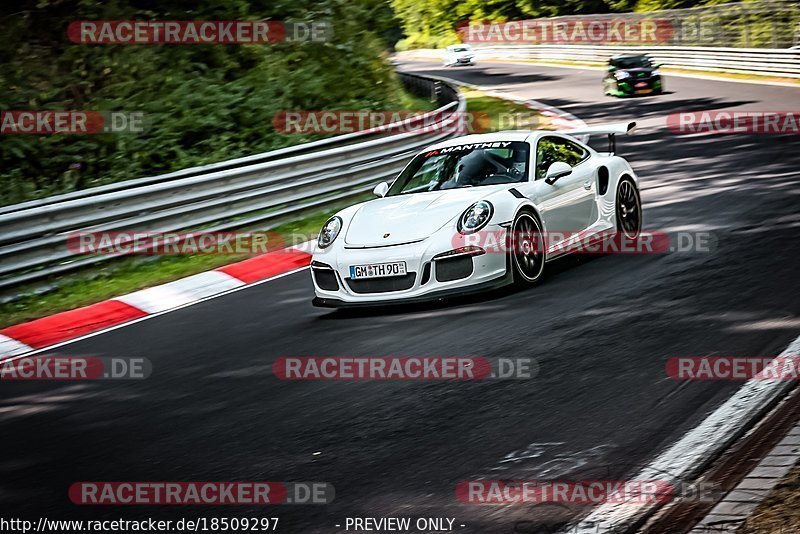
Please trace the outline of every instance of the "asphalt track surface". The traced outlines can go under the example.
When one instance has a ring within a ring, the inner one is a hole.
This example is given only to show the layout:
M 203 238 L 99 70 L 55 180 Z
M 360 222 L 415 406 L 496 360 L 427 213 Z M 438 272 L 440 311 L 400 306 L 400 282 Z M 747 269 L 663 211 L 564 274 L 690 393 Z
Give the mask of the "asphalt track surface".
M 511 90 L 573 113 L 589 123 L 634 119 L 650 124 L 637 136 L 618 140 L 618 151 L 629 159 L 641 178 L 646 230 L 710 230 L 718 242 L 713 252 L 568 258 L 552 266 L 546 283 L 528 290 L 503 291 L 445 305 L 359 313 L 332 312 L 311 307 L 312 289 L 307 270 L 60 347 L 59 354 L 150 358 L 154 373 L 145 381 L 76 383 L 4 383 L 0 389 L 0 509 L 3 517 L 84 519 L 279 516 L 281 532 L 333 533 L 349 517 L 452 517 L 460 533 L 541 532 L 589 511 L 586 507 L 478 506 L 460 504 L 454 495 L 457 482 L 478 478 L 503 479 L 625 478 L 691 429 L 735 391 L 739 382 L 677 382 L 664 376 L 668 357 L 694 355 L 774 356 L 780 353 L 800 331 L 800 239 L 800 137 L 757 135 L 677 136 L 658 124 L 669 111 L 729 108 L 799 110 L 800 89 L 671 77 L 664 96 L 619 100 L 601 95 L 600 72 L 516 64 L 484 64 L 474 68 L 442 70 L 435 62 L 401 64 L 401 69 L 445 75 L 500 90 Z M 336 486 L 336 500 L 328 506 L 224 507 L 79 507 L 68 502 L 67 489 L 73 481 L 220 480 L 326 481 Z M 272 376 L 271 363 L 282 355 L 436 356 L 535 357 L 541 369 L 530 381 L 436 382 L 283 382 Z

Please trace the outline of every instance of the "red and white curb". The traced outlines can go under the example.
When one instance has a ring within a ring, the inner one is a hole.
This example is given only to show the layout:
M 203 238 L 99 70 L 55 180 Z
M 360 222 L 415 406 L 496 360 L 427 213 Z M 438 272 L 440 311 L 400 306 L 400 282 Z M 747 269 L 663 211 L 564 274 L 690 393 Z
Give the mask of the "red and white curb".
M 308 266 L 316 243 L 310 241 L 282 250 L 268 253 L 210 271 L 204 272 L 171 282 L 138 291 L 84 307 L 16 325 L 0 330 L 0 360 L 21 355 L 152 315 L 159 314 Z

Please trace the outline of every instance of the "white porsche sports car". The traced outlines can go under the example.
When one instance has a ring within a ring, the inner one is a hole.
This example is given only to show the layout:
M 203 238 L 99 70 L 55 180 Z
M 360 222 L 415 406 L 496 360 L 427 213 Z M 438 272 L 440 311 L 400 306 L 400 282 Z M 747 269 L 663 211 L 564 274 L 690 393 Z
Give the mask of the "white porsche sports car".
M 475 65 L 476 62 L 474 49 L 468 44 L 461 44 L 457 45 L 452 45 L 447 47 L 443 59 L 443 67 L 460 66 L 470 66 Z
M 638 178 L 626 160 L 614 154 L 615 135 L 632 132 L 634 123 L 555 131 L 500 132 L 462 136 L 427 148 L 414 157 L 391 185 L 383 181 L 373 191 L 379 198 L 348 207 L 329 219 L 321 230 L 310 267 L 316 295 L 312 304 L 323 307 L 344 307 L 414 302 L 470 293 L 510 283 L 534 284 L 542 278 L 547 262 L 570 251 L 564 246 L 570 240 L 614 231 L 634 239 L 641 229 L 642 215 Z M 595 134 L 609 135 L 609 152 L 597 152 L 582 141 Z M 510 241 L 514 243 L 504 248 L 496 245 Z

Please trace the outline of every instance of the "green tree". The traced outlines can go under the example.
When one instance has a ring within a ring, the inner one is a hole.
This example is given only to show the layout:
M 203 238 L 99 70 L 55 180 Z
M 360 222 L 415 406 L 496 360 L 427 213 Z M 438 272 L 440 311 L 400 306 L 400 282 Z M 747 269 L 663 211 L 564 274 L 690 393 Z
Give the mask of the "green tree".
M 4 67 L 0 72 L 0 110 L 63 109 L 144 112 L 148 129 L 142 134 L 57 135 L 5 135 L 0 146 L 2 204 L 233 158 L 302 142 L 309 138 L 277 134 L 271 125 L 274 113 L 289 109 L 392 109 L 400 105 L 400 91 L 397 79 L 384 56 L 393 15 L 376 0 L 225 0 L 200 0 L 192 2 L 180 0 L 27 0 L 0 7 L 4 30 L 0 37 L 0 58 Z M 298 42 L 263 45 L 76 45 L 67 38 L 68 23 L 77 20 L 122 20 L 126 19 L 191 20 L 241 20 L 330 21 L 334 23 L 333 40 L 323 43 Z

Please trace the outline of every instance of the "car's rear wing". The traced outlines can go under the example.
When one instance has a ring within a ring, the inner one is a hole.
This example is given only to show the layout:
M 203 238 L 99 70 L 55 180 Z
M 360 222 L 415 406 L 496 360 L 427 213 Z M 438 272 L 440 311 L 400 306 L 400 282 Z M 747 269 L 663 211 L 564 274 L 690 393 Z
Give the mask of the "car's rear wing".
M 581 137 L 585 139 L 592 136 L 599 135 L 608 135 L 608 152 L 612 154 L 616 152 L 616 142 L 615 137 L 617 134 L 624 135 L 628 135 L 632 134 L 636 127 L 636 122 L 627 122 L 623 123 L 617 123 L 604 125 L 590 126 L 579 128 L 564 130 L 559 132 L 575 137 Z

